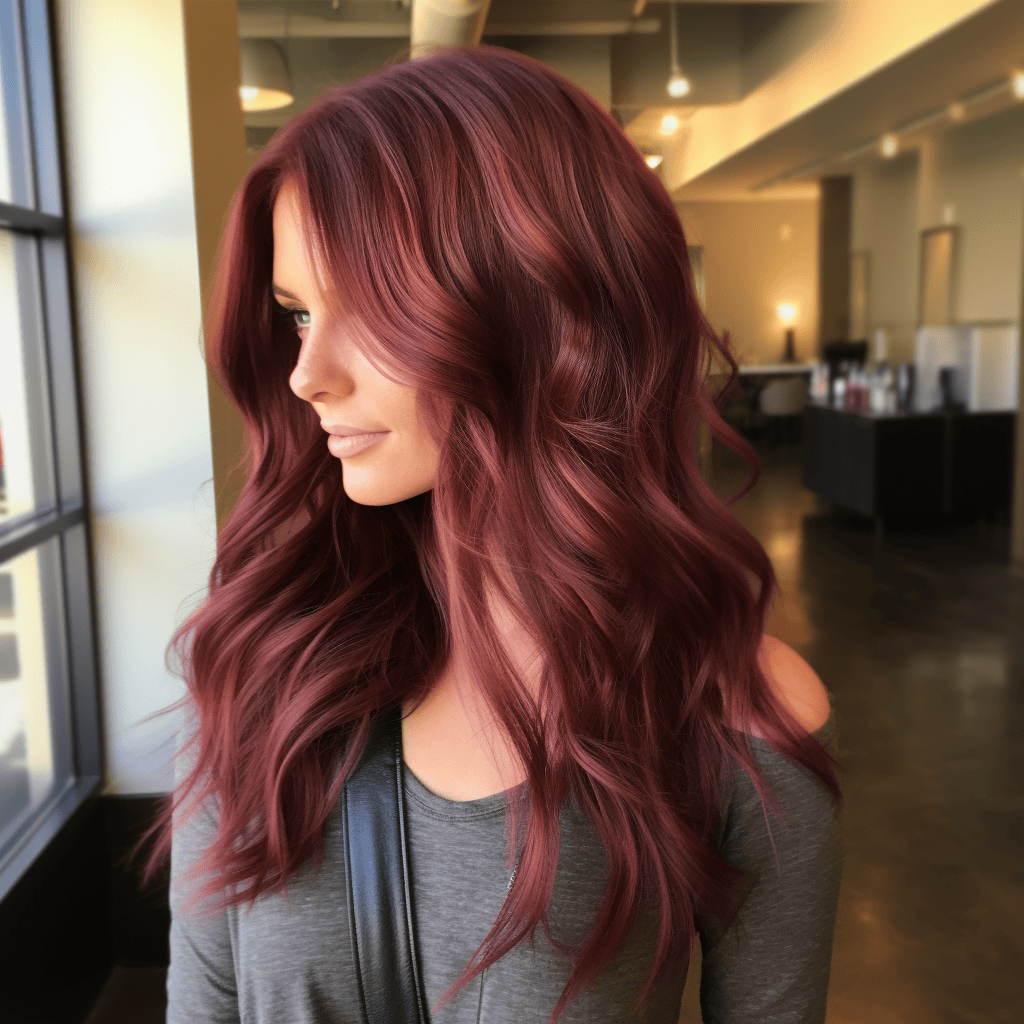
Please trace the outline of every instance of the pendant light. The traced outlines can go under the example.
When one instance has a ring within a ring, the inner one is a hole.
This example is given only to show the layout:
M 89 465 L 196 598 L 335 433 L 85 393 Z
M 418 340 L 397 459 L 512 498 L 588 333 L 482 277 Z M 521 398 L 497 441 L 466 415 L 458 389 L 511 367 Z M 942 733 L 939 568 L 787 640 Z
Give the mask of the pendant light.
M 291 80 L 283 50 L 276 41 L 269 39 L 247 39 L 240 40 L 240 59 L 241 81 L 239 88 L 243 112 L 272 110 L 291 104 L 294 99 Z
M 667 91 L 671 97 L 677 98 L 687 95 L 691 88 L 689 80 L 681 72 L 677 58 L 676 2 L 669 3 L 670 11 L 670 46 L 671 74 L 667 86 Z

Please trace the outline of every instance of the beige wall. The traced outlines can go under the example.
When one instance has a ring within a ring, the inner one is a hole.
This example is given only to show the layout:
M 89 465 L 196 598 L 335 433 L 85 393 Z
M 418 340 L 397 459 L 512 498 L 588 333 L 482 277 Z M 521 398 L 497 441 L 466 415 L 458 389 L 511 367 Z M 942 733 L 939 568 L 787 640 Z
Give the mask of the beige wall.
M 955 317 L 959 322 L 1016 321 L 1021 303 L 1024 161 L 1024 105 L 1017 105 L 988 118 L 949 129 L 926 142 L 920 151 L 909 151 L 890 161 L 873 159 L 857 168 L 854 175 L 852 249 L 870 252 L 868 319 L 871 328 L 884 327 L 888 338 L 888 357 L 896 363 L 913 359 L 913 333 L 917 320 L 921 231 L 948 222 L 959 226 L 959 263 L 954 303 Z
M 916 288 L 919 248 L 917 223 L 919 160 L 917 151 L 910 151 L 891 160 L 877 160 L 859 169 L 854 176 L 851 234 L 851 251 L 867 251 L 869 257 L 867 318 L 869 338 L 880 327 L 886 332 L 886 358 L 895 363 L 912 361 L 914 357 L 914 332 L 917 315 L 917 297 Z
M 1021 190 L 1024 179 L 1024 104 L 1017 104 L 986 119 L 945 132 L 932 142 L 929 174 L 919 207 L 919 228 L 941 225 L 945 214 L 951 214 L 952 222 L 961 226 L 961 268 L 956 297 L 957 319 L 966 322 L 985 320 L 1016 320 L 1019 314 L 1022 260 L 1021 240 L 1024 229 L 1024 204 Z
M 679 204 L 680 216 L 690 245 L 702 245 L 707 313 L 716 331 L 728 330 L 739 355 L 747 362 L 776 362 L 783 354 L 784 330 L 775 310 L 780 302 L 794 302 L 799 310 L 794 328 L 797 358 L 814 359 L 817 349 L 818 301 L 817 259 L 818 205 L 815 200 L 750 202 L 707 202 Z

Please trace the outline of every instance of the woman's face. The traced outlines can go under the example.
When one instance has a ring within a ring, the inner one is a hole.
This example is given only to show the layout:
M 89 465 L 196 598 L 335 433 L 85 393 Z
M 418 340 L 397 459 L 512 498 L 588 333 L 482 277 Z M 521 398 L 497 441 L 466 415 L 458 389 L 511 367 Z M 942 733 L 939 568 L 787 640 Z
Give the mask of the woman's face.
M 344 489 L 352 500 L 365 505 L 388 505 L 425 492 L 433 487 L 438 457 L 436 446 L 417 416 L 416 389 L 388 379 L 367 360 L 355 343 L 355 323 L 330 313 L 319 292 L 294 187 L 287 184 L 280 191 L 273 213 L 273 290 L 278 304 L 293 312 L 301 344 L 298 361 L 288 380 L 295 395 L 314 406 L 325 432 L 324 442 L 341 463 Z

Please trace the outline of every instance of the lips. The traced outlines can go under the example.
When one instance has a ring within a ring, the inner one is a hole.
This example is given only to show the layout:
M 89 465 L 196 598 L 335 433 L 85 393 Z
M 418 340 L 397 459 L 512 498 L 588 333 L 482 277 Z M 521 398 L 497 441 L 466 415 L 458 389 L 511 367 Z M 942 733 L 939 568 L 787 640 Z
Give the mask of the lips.
M 332 428 L 327 442 L 328 448 L 332 455 L 342 458 L 350 457 L 359 454 L 384 438 L 390 431 L 339 433 Z

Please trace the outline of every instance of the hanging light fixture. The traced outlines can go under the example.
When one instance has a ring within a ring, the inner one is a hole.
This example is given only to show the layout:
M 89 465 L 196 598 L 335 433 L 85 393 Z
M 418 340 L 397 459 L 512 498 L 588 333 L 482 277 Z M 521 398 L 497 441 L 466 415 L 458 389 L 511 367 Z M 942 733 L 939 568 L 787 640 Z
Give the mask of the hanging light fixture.
M 280 45 L 275 40 L 245 38 L 240 41 L 240 59 L 241 81 L 239 91 L 243 111 L 266 111 L 286 106 L 295 101 L 291 80 L 284 53 Z
M 689 80 L 682 74 L 678 64 L 677 53 L 676 2 L 671 2 L 670 7 L 670 46 L 671 74 L 667 86 L 667 90 L 670 96 L 677 98 L 687 95 L 691 88 Z

